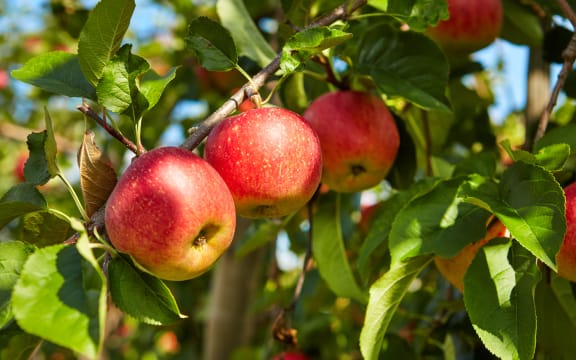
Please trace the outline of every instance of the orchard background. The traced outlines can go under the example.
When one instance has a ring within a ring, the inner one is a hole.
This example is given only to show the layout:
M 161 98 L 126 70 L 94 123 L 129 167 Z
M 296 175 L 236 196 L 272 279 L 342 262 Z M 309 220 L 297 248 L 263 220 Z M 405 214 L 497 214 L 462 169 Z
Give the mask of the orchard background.
M 138 33 L 132 15 L 142 5 L 129 0 L 104 0 L 86 7 L 81 1 L 42 1 L 43 28 L 33 31 L 13 22 L 0 36 L 0 225 L 0 359 L 269 359 L 284 353 L 286 358 L 331 359 L 571 359 L 576 352 L 576 302 L 572 283 L 558 274 L 557 255 L 571 220 L 566 221 L 564 187 L 574 181 L 576 136 L 574 117 L 575 80 L 572 71 L 576 47 L 569 47 L 576 1 L 503 0 L 504 16 L 499 40 L 528 48 L 529 68 L 525 90 L 505 84 L 527 94 L 525 108 L 515 108 L 498 123 L 490 114 L 501 69 L 486 69 L 467 54 L 455 57 L 445 53 L 424 32 L 449 16 L 446 0 L 305 1 L 158 1 L 143 22 L 154 22 L 156 14 L 171 14 L 162 32 Z M 163 281 L 139 269 L 127 257 L 117 254 L 107 240 L 101 210 L 116 181 L 136 154 L 164 145 L 181 145 L 202 155 L 203 141 L 212 127 L 229 114 L 249 108 L 262 99 L 265 106 L 278 106 L 302 114 L 318 96 L 340 87 L 380 95 L 394 115 L 401 143 L 392 169 L 380 184 L 363 192 L 339 193 L 324 188 L 299 212 L 277 219 L 248 220 L 238 217 L 234 242 L 209 272 L 188 281 Z M 440 272 L 442 258 L 451 258 L 478 240 L 497 237 L 471 255 L 471 266 L 456 265 L 447 275 Z M 550 77 L 549 64 L 563 65 L 559 77 Z M 4 1 L 0 3 L 0 17 L 11 5 Z

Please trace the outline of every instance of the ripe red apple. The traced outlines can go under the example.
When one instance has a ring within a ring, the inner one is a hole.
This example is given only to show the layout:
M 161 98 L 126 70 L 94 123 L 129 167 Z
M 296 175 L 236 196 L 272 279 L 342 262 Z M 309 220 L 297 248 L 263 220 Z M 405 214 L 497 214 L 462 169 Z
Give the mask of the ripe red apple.
M 207 137 L 205 149 L 205 158 L 220 174 L 227 184 L 234 198 L 238 215 L 251 218 L 280 217 L 297 211 L 309 201 L 318 187 L 321 177 L 322 160 L 319 140 L 311 127 L 300 115 L 282 108 L 268 107 L 252 110 L 227 118 L 216 126 Z
M 556 260 L 558 268 L 558 274 L 563 277 L 571 281 L 576 282 L 576 183 L 573 183 L 564 188 L 566 200 L 566 206 L 565 213 L 567 226 L 564 239 L 560 249 L 556 256 Z
M 463 277 L 479 249 L 493 239 L 506 236 L 507 230 L 505 226 L 498 219 L 489 224 L 486 234 L 482 239 L 473 243 L 469 244 L 461 250 L 458 254 L 451 258 L 443 258 L 436 256 L 434 259 L 435 264 L 440 273 L 454 286 L 462 292 L 464 291 Z
M 379 97 L 365 92 L 347 91 L 337 91 L 323 94 L 312 102 L 303 115 L 310 123 L 318 135 L 322 147 L 323 167 L 322 182 L 331 189 L 338 192 L 354 192 L 364 190 L 376 185 L 386 177 L 396 157 L 399 145 L 399 133 L 393 118 L 387 107 Z
M 139 266 L 162 279 L 178 281 L 191 279 L 200 275 L 208 270 L 230 245 L 235 229 L 235 211 L 232 197 L 226 185 L 218 173 L 202 158 L 187 150 L 176 147 L 162 147 L 150 151 L 136 158 L 120 178 L 107 202 L 105 212 L 105 227 L 110 240 L 117 250 L 130 255 Z
M 7 71 L 3 69 L 0 69 L 0 90 L 2 90 L 8 87 L 10 82 L 10 79 Z
M 438 43 L 448 55 L 466 55 L 481 49 L 492 43 L 499 36 L 503 21 L 503 9 L 501 0 L 448 0 L 448 8 L 450 15 L 449 19 L 441 22 L 436 26 L 428 29 L 427 34 Z

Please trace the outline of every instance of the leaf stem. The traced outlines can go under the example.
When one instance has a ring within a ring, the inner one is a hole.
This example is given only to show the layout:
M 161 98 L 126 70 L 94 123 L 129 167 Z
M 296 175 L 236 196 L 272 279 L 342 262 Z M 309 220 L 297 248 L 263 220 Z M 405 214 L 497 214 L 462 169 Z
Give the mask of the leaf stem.
M 85 221 L 89 220 L 89 218 L 80 199 L 77 194 L 72 185 L 62 173 L 58 173 L 58 175 L 57 175 L 65 185 L 68 191 L 72 197 L 75 204 L 82 217 Z

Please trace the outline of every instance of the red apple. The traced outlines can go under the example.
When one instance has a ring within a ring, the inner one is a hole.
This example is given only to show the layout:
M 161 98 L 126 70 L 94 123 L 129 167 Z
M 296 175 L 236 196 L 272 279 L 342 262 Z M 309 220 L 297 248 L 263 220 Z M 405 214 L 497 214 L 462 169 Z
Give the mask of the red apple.
M 466 55 L 490 45 L 499 36 L 503 21 L 503 9 L 501 0 L 448 0 L 448 8 L 450 15 L 449 19 L 438 23 L 438 25 L 427 30 L 427 35 L 436 41 L 444 50 L 448 55 Z
M 227 184 L 234 198 L 238 215 L 251 218 L 280 217 L 297 211 L 309 201 L 318 187 L 321 177 L 321 153 L 319 140 L 311 127 L 300 115 L 282 108 L 268 107 L 248 111 L 225 119 L 214 128 L 207 138 L 205 149 L 205 158 L 220 174 Z
M 27 152 L 23 152 L 18 155 L 13 173 L 19 182 L 25 182 L 26 180 L 24 173 L 24 168 L 29 156 Z
M 323 167 L 322 182 L 331 189 L 338 192 L 355 192 L 367 189 L 376 185 L 386 177 L 396 157 L 399 145 L 399 133 L 392 115 L 385 104 L 379 97 L 365 92 L 347 91 L 337 91 L 323 94 L 312 102 L 303 115 L 309 122 L 317 133 L 322 147 Z
M 2 69 L 0 69 L 0 90 L 2 90 L 8 87 L 10 82 L 9 76 L 7 71 Z
M 567 228 L 563 242 L 559 251 L 556 256 L 556 261 L 558 268 L 558 274 L 563 277 L 571 281 L 576 282 L 576 183 L 573 183 L 564 188 L 566 200 L 566 207 L 565 212 Z
M 309 357 L 303 353 L 291 351 L 287 351 L 275 355 L 271 360 L 309 360 Z
M 110 241 L 118 251 L 129 254 L 140 267 L 162 279 L 178 281 L 191 279 L 200 275 L 208 270 L 230 245 L 235 229 L 235 211 L 232 197 L 225 183 L 216 171 L 202 158 L 187 150 L 176 147 L 162 147 L 150 151 L 135 159 L 121 177 L 107 201 L 105 212 L 105 225 Z

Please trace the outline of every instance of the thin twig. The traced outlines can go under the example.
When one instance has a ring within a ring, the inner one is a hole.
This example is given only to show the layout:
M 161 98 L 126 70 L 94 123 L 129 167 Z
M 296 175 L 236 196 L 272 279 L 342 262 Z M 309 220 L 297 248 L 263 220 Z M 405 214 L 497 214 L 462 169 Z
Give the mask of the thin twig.
M 121 142 L 124 146 L 135 154 L 139 154 L 138 147 L 131 141 L 115 129 L 107 124 L 107 122 L 98 115 L 88 104 L 83 104 L 77 107 L 80 111 L 90 118 L 92 119 L 108 132 L 112 136 Z
M 268 77 L 276 73 L 280 66 L 281 53 L 279 53 L 271 62 L 253 77 L 252 82 L 246 84 L 232 95 L 225 103 L 197 126 L 189 130 L 189 136 L 184 142 L 181 147 L 191 150 L 198 146 L 211 130 L 215 126 L 236 109 L 237 105 L 244 101 L 247 88 L 250 87 L 255 90 L 261 88 L 265 83 Z M 331 12 L 321 17 L 307 26 L 306 29 L 329 25 L 337 20 L 346 19 L 350 13 L 356 10 L 366 4 L 368 0 L 351 0 L 336 8 Z
M 574 62 L 576 59 L 576 34 L 574 34 L 565 50 L 563 51 L 562 56 L 564 60 L 562 67 L 547 106 L 539 121 L 537 129 L 535 133 L 533 143 L 535 143 L 544 135 L 554 108 L 561 90 L 565 83 L 567 77 L 573 66 Z M 557 0 L 558 4 L 562 10 L 564 14 L 570 21 L 576 30 L 576 14 L 566 0 Z

